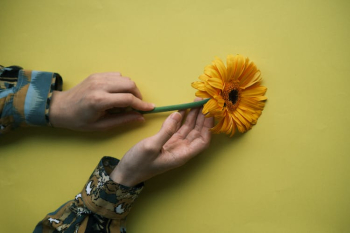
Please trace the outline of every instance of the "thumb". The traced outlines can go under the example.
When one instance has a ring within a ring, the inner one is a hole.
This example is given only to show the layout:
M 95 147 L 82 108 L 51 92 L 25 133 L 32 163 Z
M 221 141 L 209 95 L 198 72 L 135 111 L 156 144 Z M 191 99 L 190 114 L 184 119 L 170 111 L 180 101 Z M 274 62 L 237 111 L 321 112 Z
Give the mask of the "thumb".
M 179 112 L 174 112 L 165 120 L 160 130 L 157 134 L 153 136 L 154 138 L 154 143 L 156 147 L 160 148 L 175 134 L 178 129 L 180 124 L 181 124 L 182 116 Z

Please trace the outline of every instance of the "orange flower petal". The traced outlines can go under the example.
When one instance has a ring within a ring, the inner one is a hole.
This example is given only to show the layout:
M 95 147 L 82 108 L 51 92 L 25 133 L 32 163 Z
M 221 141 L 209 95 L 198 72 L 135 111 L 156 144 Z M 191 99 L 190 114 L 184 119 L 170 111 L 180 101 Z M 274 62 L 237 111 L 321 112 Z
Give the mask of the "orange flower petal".
M 253 99 L 259 101 L 263 101 L 267 100 L 267 97 L 265 96 L 256 96 L 252 97 Z
M 262 110 L 265 105 L 265 102 L 255 100 L 252 98 L 244 98 L 241 100 L 241 104 L 247 105 L 248 106 L 252 109 L 257 110 Z
M 238 118 L 233 115 L 235 114 L 231 114 L 231 116 L 233 119 L 237 127 L 239 132 L 243 133 L 247 131 L 243 125 Z
M 209 78 L 207 81 L 211 86 L 216 88 L 219 89 L 223 89 L 223 83 L 221 79 L 215 78 Z
M 241 102 L 238 107 L 238 108 L 243 109 L 241 110 L 248 112 L 253 113 L 256 111 L 247 105 Z
M 214 98 L 216 99 L 218 104 L 221 108 L 224 107 L 225 101 L 222 97 L 223 96 L 219 95 Z
M 240 82 L 240 87 L 244 89 L 245 89 L 261 81 L 261 73 L 259 70 L 255 72 L 254 75 L 252 75 L 253 73 L 246 78 L 245 80 Z
M 219 93 L 219 91 L 213 87 L 208 83 L 205 83 L 205 85 L 207 93 L 213 97 L 217 96 Z
M 236 116 L 236 119 L 237 117 L 239 121 L 245 126 L 246 130 L 249 130 L 251 128 L 251 124 L 237 111 L 234 112 L 234 116 Z
M 209 112 L 211 112 L 215 110 L 219 107 L 216 100 L 214 99 L 210 99 L 203 107 L 203 113 L 206 114 Z
M 229 81 L 237 80 L 241 75 L 244 70 L 245 66 L 245 59 L 242 55 L 238 55 L 234 56 L 231 55 L 227 57 L 228 77 L 229 77 L 228 80 Z
M 223 116 L 221 109 L 220 111 L 214 111 L 206 114 L 206 115 L 204 116 L 208 118 L 213 117 L 217 120 L 222 120 L 220 119 L 224 118 L 224 114 Z
M 205 98 L 210 98 L 213 96 L 211 96 L 206 92 L 202 91 L 198 91 L 194 94 L 198 97 Z
M 213 62 L 213 66 L 217 69 L 221 77 L 221 80 L 225 81 L 226 79 L 227 81 L 227 70 L 223 62 L 220 58 L 216 58 Z
M 199 76 L 199 79 L 203 81 L 207 81 L 209 78 L 207 75 L 203 74 Z
M 208 76 L 210 78 L 214 78 L 221 79 L 220 73 L 219 72 L 216 68 L 216 67 L 212 65 L 207 65 L 209 66 L 206 66 L 204 70 L 204 74 Z
M 261 86 L 251 89 L 243 90 L 241 95 L 244 97 L 261 96 L 265 94 L 267 90 L 267 88 L 263 86 Z
M 196 82 L 192 82 L 191 86 L 196 89 L 200 90 L 201 91 L 206 91 L 205 84 L 203 82 L 197 81 Z
M 230 137 L 232 137 L 235 133 L 236 129 L 236 125 L 234 121 L 233 120 L 232 118 L 232 124 L 230 128 L 230 133 L 231 131 Z
M 256 122 L 256 120 L 254 116 L 253 115 L 253 114 L 246 112 L 245 112 L 239 108 L 237 108 L 237 112 L 242 116 L 251 124 L 255 124 Z
M 221 130 L 219 131 L 227 133 L 228 129 L 229 131 L 230 119 L 229 114 L 226 114 L 224 118 L 223 124 Z
M 258 70 L 256 66 L 252 61 L 251 63 L 247 57 L 245 63 L 245 68 L 240 77 L 239 78 L 239 79 L 241 83 L 243 82 L 252 75 L 254 75 L 257 71 Z
M 227 114 L 226 117 L 226 121 L 228 122 L 226 132 L 224 133 L 229 134 L 230 134 L 230 138 L 231 137 L 234 135 L 236 128 L 234 121 L 230 115 L 231 114 Z
M 224 118 L 222 119 L 212 128 L 211 129 L 212 132 L 217 134 L 220 133 L 222 126 L 225 120 Z

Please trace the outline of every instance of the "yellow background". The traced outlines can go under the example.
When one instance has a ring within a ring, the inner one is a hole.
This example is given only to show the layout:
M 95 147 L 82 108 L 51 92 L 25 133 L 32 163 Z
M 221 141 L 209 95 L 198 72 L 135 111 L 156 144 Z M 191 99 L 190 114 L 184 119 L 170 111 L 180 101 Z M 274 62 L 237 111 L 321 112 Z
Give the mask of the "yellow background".
M 58 72 L 64 77 L 64 90 L 70 89 L 93 72 L 118 71 L 134 80 L 143 93 L 144 99 L 160 106 L 193 101 L 195 90 L 190 87 L 215 56 L 225 59 L 228 54 L 242 54 L 254 61 L 262 72 L 264 85 L 268 87 L 268 101 L 258 124 L 248 133 L 229 138 L 224 135 L 214 135 L 210 148 L 184 166 L 150 180 L 134 207 L 128 219 L 128 233 L 185 232 L 293 233 L 297 232 L 338 233 L 350 232 L 350 171 L 349 120 L 350 52 L 349 45 L 350 31 L 349 0 L 326 0 L 264 1 L 256 0 L 236 1 L 221 0 L 215 1 L 202 0 L 150 1 L 88 0 L 70 1 L 66 0 L 38 1 L 2 0 L 0 4 L 0 65 L 18 65 L 31 69 Z M 128 126 L 104 133 L 82 133 L 50 128 L 32 128 L 18 129 L 0 138 L 0 232 L 31 232 L 39 220 L 78 193 L 102 156 L 108 155 L 120 158 L 133 145 L 147 136 L 155 134 L 168 114 L 146 115 L 147 123 Z

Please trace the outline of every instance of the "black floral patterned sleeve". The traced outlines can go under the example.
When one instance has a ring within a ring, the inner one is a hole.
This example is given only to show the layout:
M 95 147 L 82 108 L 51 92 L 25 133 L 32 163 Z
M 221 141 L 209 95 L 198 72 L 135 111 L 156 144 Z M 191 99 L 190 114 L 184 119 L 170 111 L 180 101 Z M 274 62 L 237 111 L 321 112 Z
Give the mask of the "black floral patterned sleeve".
M 77 194 L 75 199 L 64 204 L 55 211 L 46 215 L 44 219 L 36 226 L 34 233 L 54 232 L 77 233 L 89 232 L 110 233 L 126 233 L 126 218 L 130 211 L 132 205 L 139 195 L 143 187 L 143 183 L 133 187 L 127 187 L 116 183 L 108 176 L 120 160 L 110 157 L 103 157 L 85 185 L 81 193 Z

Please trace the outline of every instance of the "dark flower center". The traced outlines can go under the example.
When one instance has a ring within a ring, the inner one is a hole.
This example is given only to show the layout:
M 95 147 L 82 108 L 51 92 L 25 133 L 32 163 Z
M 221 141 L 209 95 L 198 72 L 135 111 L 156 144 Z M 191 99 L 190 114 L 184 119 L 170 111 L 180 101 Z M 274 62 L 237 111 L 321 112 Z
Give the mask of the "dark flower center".
M 229 99 L 232 103 L 233 105 L 237 102 L 239 97 L 238 94 L 238 90 L 234 89 L 230 91 L 229 95 Z

